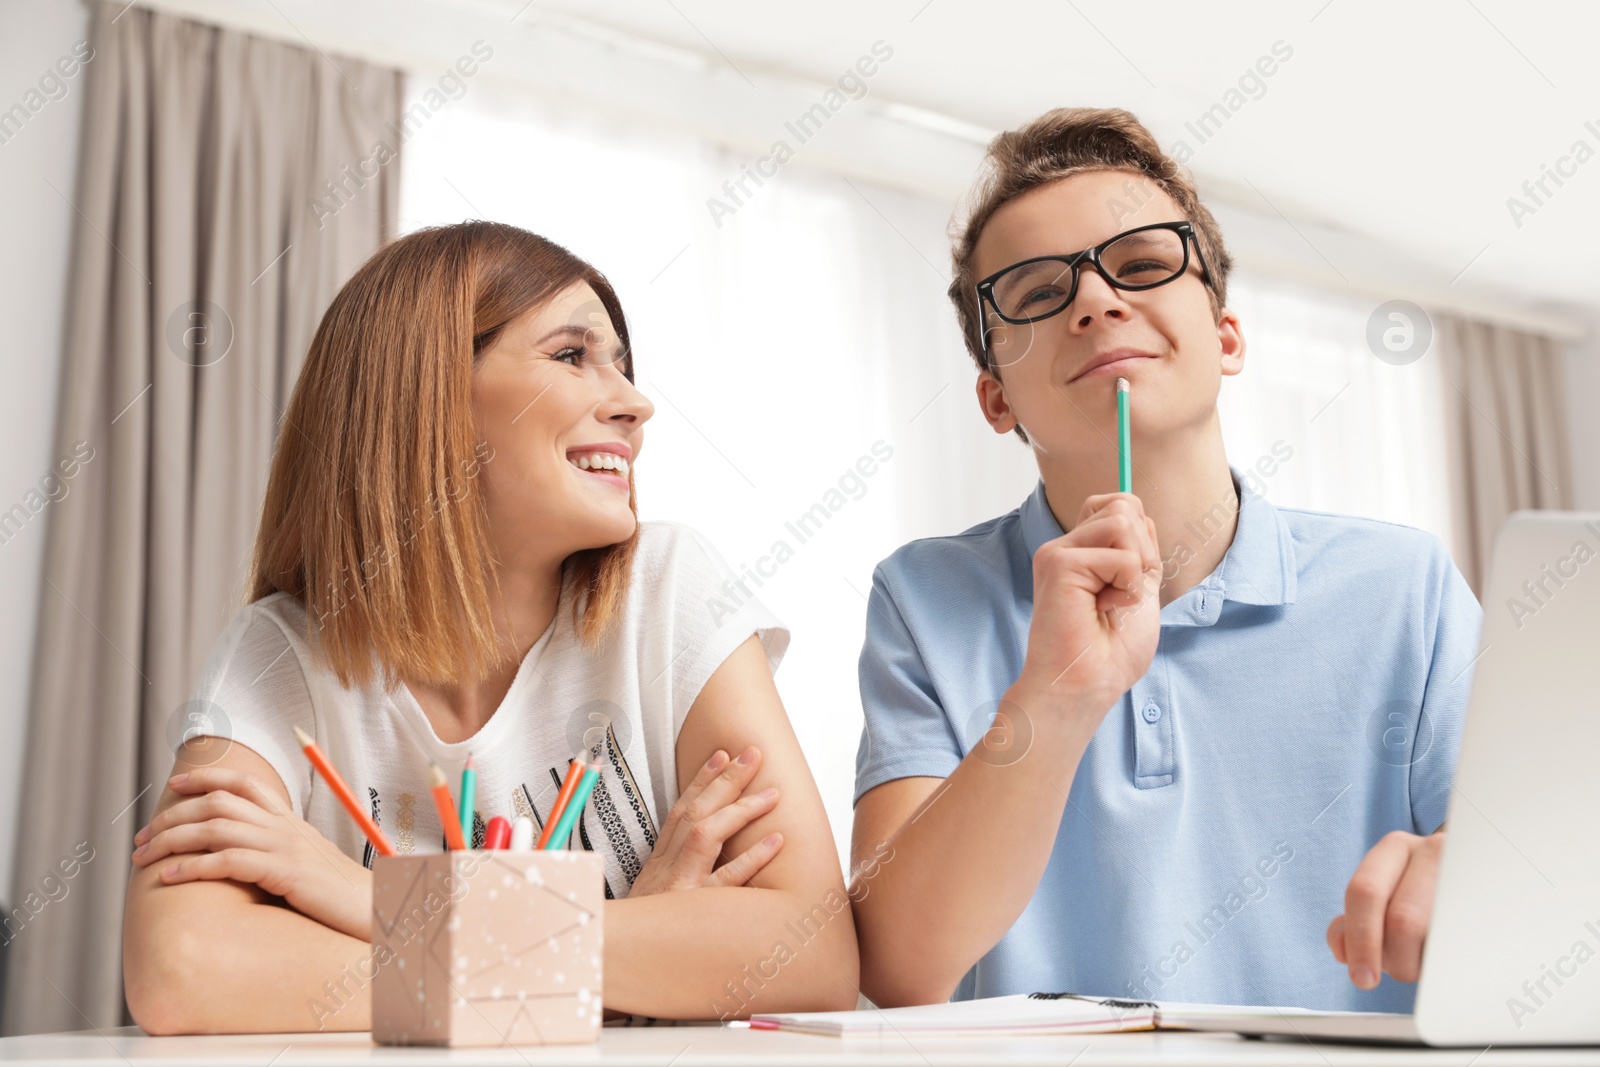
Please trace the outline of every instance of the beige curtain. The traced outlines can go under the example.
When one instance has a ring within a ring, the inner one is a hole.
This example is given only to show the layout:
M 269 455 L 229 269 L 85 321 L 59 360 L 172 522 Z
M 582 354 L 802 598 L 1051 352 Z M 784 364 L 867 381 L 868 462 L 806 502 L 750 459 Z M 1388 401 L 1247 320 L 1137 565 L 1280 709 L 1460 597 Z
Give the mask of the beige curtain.
M 1519 509 L 1569 509 L 1573 506 L 1560 348 L 1550 337 L 1478 321 L 1438 315 L 1436 322 L 1443 373 L 1456 561 L 1476 595 L 1480 598 L 1495 534 L 1508 514 Z
M 398 162 L 375 148 L 399 149 L 404 79 L 395 71 L 116 3 L 94 8 L 70 277 L 70 302 L 55 455 L 83 457 L 69 496 L 52 506 L 39 618 L 12 908 L 3 1030 L 9 1034 L 125 1025 L 120 930 L 132 834 L 148 818 L 171 763 L 171 738 L 183 734 L 186 699 L 217 635 L 239 603 L 279 418 L 317 322 L 340 284 L 396 230 Z M 62 878 L 91 847 L 93 858 Z

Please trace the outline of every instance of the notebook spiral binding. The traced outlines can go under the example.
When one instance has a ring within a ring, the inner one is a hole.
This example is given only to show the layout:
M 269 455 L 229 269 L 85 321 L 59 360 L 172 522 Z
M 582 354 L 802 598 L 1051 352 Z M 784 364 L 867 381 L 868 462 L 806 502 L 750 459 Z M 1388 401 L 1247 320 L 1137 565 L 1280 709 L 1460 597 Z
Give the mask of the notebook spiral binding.
M 1048 1000 L 1065 999 L 1074 999 L 1113 1008 L 1128 1010 L 1144 1008 L 1154 1010 L 1158 1008 L 1157 1004 L 1149 1001 L 1115 998 L 1092 997 L 1068 992 L 1035 992 L 1028 994 L 1030 999 Z

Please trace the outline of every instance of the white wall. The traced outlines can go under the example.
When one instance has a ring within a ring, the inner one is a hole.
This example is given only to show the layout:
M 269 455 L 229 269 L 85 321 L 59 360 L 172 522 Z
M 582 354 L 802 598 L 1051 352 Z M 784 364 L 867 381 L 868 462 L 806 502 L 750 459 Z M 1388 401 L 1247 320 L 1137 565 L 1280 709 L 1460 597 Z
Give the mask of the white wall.
M 84 84 L 93 64 L 64 81 L 66 94 L 48 100 L 0 147 L 0 203 L 5 205 L 4 241 L 0 241 L 0 417 L 0 513 L 19 502 L 57 462 L 52 453 L 66 309 L 66 275 L 75 210 L 72 205 Z M 31 672 L 48 506 L 0 545 L 0 602 L 6 607 L 0 621 L 0 897 L 10 903 Z M 0 0 L 0 112 L 22 103 L 53 65 L 87 35 L 89 9 L 81 3 Z

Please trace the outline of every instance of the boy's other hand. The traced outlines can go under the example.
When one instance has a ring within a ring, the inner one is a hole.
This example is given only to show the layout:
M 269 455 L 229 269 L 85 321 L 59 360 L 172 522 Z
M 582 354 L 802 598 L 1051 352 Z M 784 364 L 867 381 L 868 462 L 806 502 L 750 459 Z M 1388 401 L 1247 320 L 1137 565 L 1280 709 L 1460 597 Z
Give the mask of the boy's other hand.
M 1162 570 L 1154 522 L 1145 514 L 1139 498 L 1129 493 L 1091 495 L 1085 500 L 1077 523 L 1065 535 L 1043 544 L 1033 558 L 1034 600 L 1028 647 L 1020 684 L 1020 702 L 1060 707 L 1064 698 L 1093 717 L 1096 725 L 1108 710 L 1148 669 L 1159 641 L 1159 593 Z
M 1426 933 L 1430 925 L 1444 834 L 1443 828 L 1426 837 L 1400 831 L 1389 832 L 1365 856 L 1348 885 L 1345 896 L 1345 913 L 1332 919 L 1325 936 L 1336 960 L 1348 966 L 1352 983 L 1365 990 L 1377 987 L 1382 970 L 1403 983 L 1418 980 Z

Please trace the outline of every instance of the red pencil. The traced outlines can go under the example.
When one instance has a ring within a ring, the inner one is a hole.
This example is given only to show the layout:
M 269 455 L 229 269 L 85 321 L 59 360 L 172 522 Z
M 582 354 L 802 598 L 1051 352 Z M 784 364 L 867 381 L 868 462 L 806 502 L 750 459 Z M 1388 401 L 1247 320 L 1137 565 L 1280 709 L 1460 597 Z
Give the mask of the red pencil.
M 500 815 L 496 815 L 491 818 L 486 828 L 483 847 L 487 850 L 504 850 L 509 848 L 511 833 L 511 824 L 506 818 Z
M 349 787 L 311 737 L 296 725 L 294 731 L 297 738 L 314 767 L 322 776 L 336 796 L 380 855 L 395 856 L 395 850 L 381 830 L 362 807 Z

